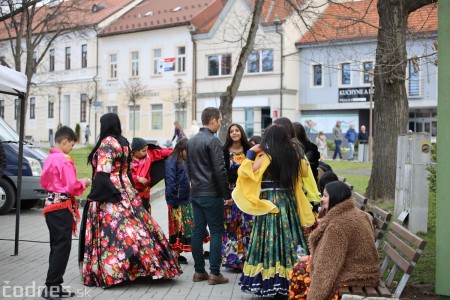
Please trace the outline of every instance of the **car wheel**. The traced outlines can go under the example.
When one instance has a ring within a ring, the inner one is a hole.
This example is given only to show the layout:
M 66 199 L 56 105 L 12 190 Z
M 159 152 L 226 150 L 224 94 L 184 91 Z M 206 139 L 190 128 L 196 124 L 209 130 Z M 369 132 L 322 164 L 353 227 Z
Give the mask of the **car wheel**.
M 22 209 L 25 210 L 30 209 L 34 207 L 37 203 L 40 200 L 38 199 L 33 199 L 31 200 L 22 200 L 21 203 L 21 211 Z
M 4 179 L 0 179 L 0 215 L 8 213 L 13 207 L 15 203 L 16 196 L 15 194 L 15 190 L 11 183 L 10 183 Z

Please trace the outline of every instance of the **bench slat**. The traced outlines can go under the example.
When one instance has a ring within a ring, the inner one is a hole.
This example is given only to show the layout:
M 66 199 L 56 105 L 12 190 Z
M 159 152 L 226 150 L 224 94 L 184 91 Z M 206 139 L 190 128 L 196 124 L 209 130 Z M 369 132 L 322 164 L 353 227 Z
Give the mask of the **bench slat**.
M 343 287 L 339 288 L 339 297 L 342 297 L 342 295 L 347 294 L 351 294 L 351 292 L 349 288 L 347 287 Z
M 413 266 L 404 258 L 392 247 L 387 243 L 384 243 L 383 250 L 392 260 L 402 271 L 411 274 L 412 270 L 413 270 Z
M 378 296 L 378 293 L 375 287 L 365 287 L 365 290 L 368 297 L 374 296 Z
M 376 287 L 377 292 L 378 290 L 378 295 L 384 297 L 391 297 L 391 295 L 392 295 L 383 282 L 379 282 L 381 283 Z
M 426 241 L 422 239 L 405 228 L 399 224 L 395 222 L 391 222 L 391 229 L 400 236 L 421 250 L 423 250 L 426 244 Z
M 352 293 L 352 294 L 365 296 L 365 293 L 362 287 L 351 287 Z
M 411 248 L 411 247 L 396 236 L 390 232 L 388 232 L 386 236 L 387 240 L 394 246 L 398 249 L 398 252 L 402 253 L 402 256 L 404 256 L 410 260 L 416 263 L 420 256 L 420 253 L 417 253 L 415 249 Z

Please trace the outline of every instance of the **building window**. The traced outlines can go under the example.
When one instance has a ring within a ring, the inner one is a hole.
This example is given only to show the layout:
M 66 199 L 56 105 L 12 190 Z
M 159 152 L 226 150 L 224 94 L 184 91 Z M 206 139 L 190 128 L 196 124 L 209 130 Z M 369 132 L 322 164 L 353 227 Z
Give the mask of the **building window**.
M 177 72 L 182 73 L 180 72 L 185 72 L 186 54 L 186 50 L 184 46 L 177 48 Z
M 408 95 L 411 96 L 419 96 L 420 94 L 420 80 L 419 76 L 420 66 L 419 68 L 420 63 L 420 59 L 418 58 L 413 58 L 408 60 Z
M 351 78 L 350 63 L 345 63 L 341 64 L 341 84 L 344 85 L 350 85 L 351 83 Z
M 247 72 L 250 73 L 256 73 L 273 72 L 273 50 L 253 50 L 249 56 L 247 66 Z
M 111 54 L 110 57 L 110 79 L 114 79 L 117 78 L 117 54 Z
M 161 49 L 153 49 L 153 75 L 158 75 L 162 73 L 163 67 L 163 63 L 161 57 Z
M 87 94 L 81 94 L 80 99 L 80 122 L 86 122 L 87 110 L 88 97 Z
M 249 136 L 253 136 L 254 134 L 254 108 L 245 108 L 245 130 L 247 135 Z
M 54 49 L 50 49 L 49 52 L 49 71 L 51 71 L 51 72 L 55 70 L 55 51 Z
M 20 112 L 20 99 L 15 99 L 15 103 L 14 118 L 16 120 L 18 119 Z
M 87 45 L 85 44 L 81 46 L 81 67 L 83 68 L 87 68 Z
M 132 130 L 140 130 L 140 105 L 131 105 L 133 106 L 129 106 L 129 129 Z
M 208 56 L 208 76 L 221 76 L 230 75 L 231 73 L 232 62 L 231 61 L 231 54 L 225 54 L 221 55 L 214 55 Z
M 0 117 L 3 118 L 5 117 L 5 100 L 0 100 Z
M 371 79 L 372 81 L 370 72 L 373 71 L 373 62 L 363 62 L 363 83 L 366 84 L 370 84 L 371 81 Z
M 113 113 L 118 114 L 118 107 L 116 106 L 107 106 L 107 112 L 109 113 Z
M 70 47 L 66 47 L 65 50 L 65 69 L 68 70 L 71 68 L 71 49 Z
M 54 96 L 49 96 L 48 103 L 48 118 L 50 119 L 54 118 L 54 106 L 55 100 Z
M 138 51 L 134 51 L 132 52 L 131 53 L 131 77 L 138 77 L 139 75 L 139 53 Z
M 30 97 L 29 101 L 29 105 L 30 119 L 35 119 L 35 107 L 36 105 L 35 101 L 35 97 Z
M 322 65 L 320 64 L 317 64 L 313 65 L 313 86 L 322 86 Z
M 151 105 L 151 129 L 154 130 L 161 130 L 163 127 L 163 105 L 161 104 L 155 104 Z

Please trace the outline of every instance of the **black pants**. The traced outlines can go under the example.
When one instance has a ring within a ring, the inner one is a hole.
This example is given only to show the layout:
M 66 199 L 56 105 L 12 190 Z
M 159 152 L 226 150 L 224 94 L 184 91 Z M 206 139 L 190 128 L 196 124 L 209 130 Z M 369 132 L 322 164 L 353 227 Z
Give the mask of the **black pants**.
M 63 209 L 50 212 L 46 214 L 46 221 L 50 236 L 50 244 L 49 267 L 47 275 L 46 284 L 48 286 L 57 286 L 63 284 L 63 278 L 69 258 L 72 241 L 72 230 L 73 214 L 67 209 Z

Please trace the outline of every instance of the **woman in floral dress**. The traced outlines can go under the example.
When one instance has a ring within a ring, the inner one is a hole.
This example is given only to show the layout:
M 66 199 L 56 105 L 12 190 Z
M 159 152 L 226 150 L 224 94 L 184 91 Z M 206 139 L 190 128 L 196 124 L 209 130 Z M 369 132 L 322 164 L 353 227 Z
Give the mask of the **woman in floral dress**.
M 287 296 L 289 291 L 289 277 L 292 267 L 297 260 L 296 249 L 299 244 L 307 250 L 307 238 L 315 223 L 315 218 L 310 204 L 302 190 L 302 175 L 306 174 L 307 168 L 306 161 L 301 159 L 302 155 L 295 150 L 289 137 L 284 129 L 279 125 L 274 124 L 267 128 L 260 146 L 255 144 L 247 153 L 247 157 L 242 163 L 238 171 L 238 177 L 236 187 L 232 194 L 236 204 L 243 211 L 255 216 L 247 256 L 242 275 L 239 282 L 242 291 L 254 294 L 258 296 Z
M 140 276 L 148 276 L 154 279 L 163 278 L 171 278 L 182 273 L 181 269 L 162 230 L 142 205 L 142 200 L 133 186 L 128 175 L 131 154 L 128 142 L 121 134 L 120 118 L 115 113 L 109 113 L 102 116 L 100 120 L 101 126 L 99 140 L 87 159 L 93 166 L 93 183 L 83 215 L 83 222 L 80 237 L 80 266 L 84 285 L 107 287 L 124 281 L 133 280 Z
M 224 228 L 222 248 L 222 265 L 227 268 L 231 268 L 240 273 L 243 267 L 250 237 L 253 217 L 239 210 L 235 203 L 229 203 L 224 210 Z M 244 159 L 248 149 L 250 148 L 244 129 L 238 124 L 231 124 L 228 129 L 225 143 L 223 148 L 224 152 L 225 166 L 227 170 L 229 186 L 234 189 L 236 182 L 238 169 Z

